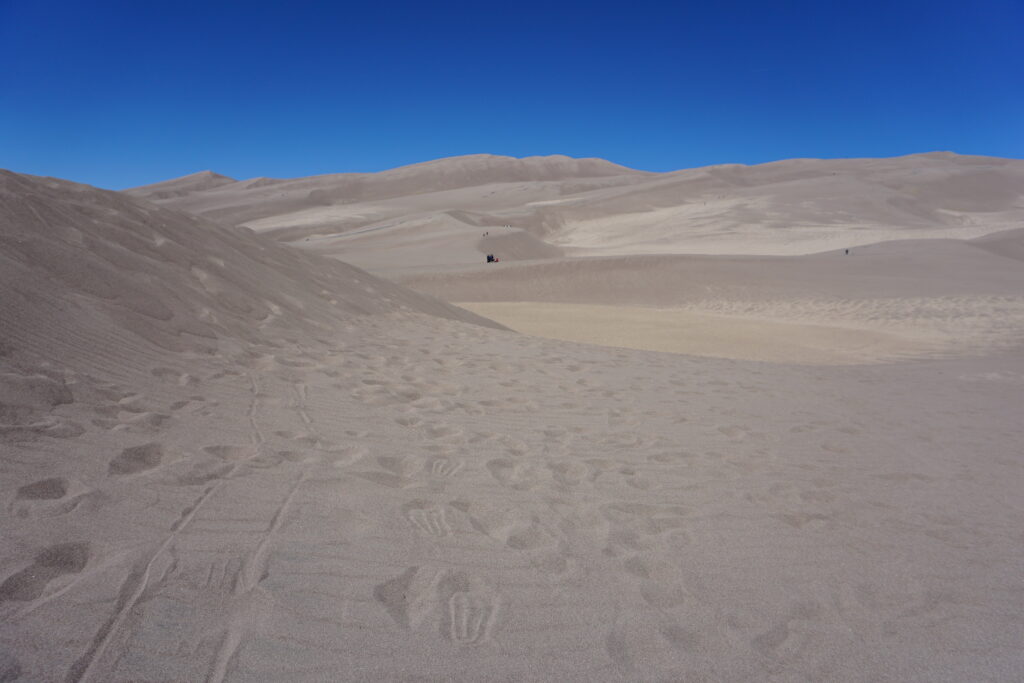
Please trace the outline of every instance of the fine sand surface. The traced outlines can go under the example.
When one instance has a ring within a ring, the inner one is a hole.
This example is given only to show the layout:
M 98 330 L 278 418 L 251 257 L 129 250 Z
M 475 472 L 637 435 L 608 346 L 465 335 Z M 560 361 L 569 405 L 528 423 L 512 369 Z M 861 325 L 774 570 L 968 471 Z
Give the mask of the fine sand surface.
M 279 244 L 283 233 L 260 234 L 169 209 L 173 202 L 225 191 L 235 183 L 206 173 L 163 189 L 161 204 L 57 180 L 0 172 L 0 558 L 0 680 L 122 681 L 135 680 L 1012 681 L 1024 672 L 1024 465 L 1023 232 L 1004 232 L 973 240 L 921 240 L 800 256 L 611 256 L 570 260 L 524 226 L 514 242 L 525 261 L 483 265 L 400 261 L 414 246 L 387 255 L 388 237 L 367 239 L 357 252 L 412 289 L 315 253 Z M 356 183 L 368 201 L 391 201 L 387 193 L 466 182 L 443 165 L 393 174 L 384 190 Z M 539 181 L 527 162 L 522 183 L 567 183 L 565 173 L 590 173 L 592 184 L 646 182 L 650 176 L 605 165 L 559 162 Z M 530 315 L 559 330 L 583 329 L 584 344 L 521 334 L 427 295 L 432 293 L 516 326 Z M 686 354 L 597 346 L 660 336 Z M 444 254 L 442 238 L 420 252 Z
M 495 303 L 459 303 L 460 307 L 502 323 L 516 331 L 535 336 L 608 346 L 725 358 L 809 364 L 853 364 L 920 355 L 933 355 L 942 351 L 941 341 L 923 334 L 903 336 L 881 330 L 862 329 L 850 326 L 757 320 L 748 317 L 699 313 L 678 309 L 535 302 L 499 302 Z
M 717 357 L 808 364 L 856 364 L 903 359 L 982 354 L 1019 347 L 1024 336 L 1024 229 L 972 241 L 926 240 L 891 242 L 853 250 L 796 257 L 650 256 L 551 260 L 512 266 L 496 265 L 443 271 L 396 274 L 397 279 L 410 287 L 448 300 L 523 333 L 562 340 Z

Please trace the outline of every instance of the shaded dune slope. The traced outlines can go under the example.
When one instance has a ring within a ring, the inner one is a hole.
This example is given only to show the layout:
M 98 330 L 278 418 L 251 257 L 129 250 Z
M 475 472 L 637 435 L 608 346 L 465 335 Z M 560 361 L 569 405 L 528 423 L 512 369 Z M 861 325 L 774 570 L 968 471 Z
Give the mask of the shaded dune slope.
M 187 357 L 242 353 L 249 344 L 278 344 L 282 337 L 308 336 L 337 341 L 343 325 L 358 316 L 373 314 L 423 314 L 497 327 L 495 323 L 371 275 L 344 263 L 285 247 L 240 228 L 228 228 L 118 194 L 64 181 L 2 172 L 0 176 L 0 285 L 5 293 L 0 306 L 0 366 L 38 367 L 42 363 L 122 377 L 134 365 L 126 360 L 133 355 L 153 357 L 172 352 Z

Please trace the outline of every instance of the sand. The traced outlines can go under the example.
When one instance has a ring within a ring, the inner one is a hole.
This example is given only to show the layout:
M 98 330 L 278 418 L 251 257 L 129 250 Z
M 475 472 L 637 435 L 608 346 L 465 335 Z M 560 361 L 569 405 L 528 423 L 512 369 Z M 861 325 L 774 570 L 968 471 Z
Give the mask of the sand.
M 313 251 L 280 244 L 281 233 L 232 227 L 171 209 L 173 202 L 234 187 L 215 177 L 160 203 L 61 181 L 3 172 L 0 179 L 0 543 L 0 680 L 715 680 L 955 681 L 1019 679 L 1023 669 L 1024 464 L 1021 233 L 1004 232 L 975 240 L 923 240 L 802 256 L 611 255 L 582 259 L 546 251 L 544 236 L 519 225 L 525 261 L 483 265 L 399 261 L 415 244 L 384 258 L 391 231 L 366 232 L 359 250 L 389 281 Z M 578 183 L 645 183 L 650 177 L 597 165 L 556 164 L 559 173 L 615 173 L 584 178 L 511 179 L 528 187 Z M 532 315 L 553 328 L 579 330 L 584 344 L 517 333 L 429 294 L 510 322 Z M 684 353 L 608 347 L 660 336 Z M 446 252 L 427 228 L 423 253 Z M 679 334 L 665 335 L 666 316 Z
M 464 303 L 460 307 L 499 322 L 518 332 L 539 337 L 625 348 L 688 354 L 697 356 L 808 364 L 855 364 L 921 356 L 933 356 L 942 352 L 941 340 L 921 334 L 901 336 L 890 332 L 835 325 L 756 320 L 748 317 L 696 313 L 683 309 L 526 302 Z

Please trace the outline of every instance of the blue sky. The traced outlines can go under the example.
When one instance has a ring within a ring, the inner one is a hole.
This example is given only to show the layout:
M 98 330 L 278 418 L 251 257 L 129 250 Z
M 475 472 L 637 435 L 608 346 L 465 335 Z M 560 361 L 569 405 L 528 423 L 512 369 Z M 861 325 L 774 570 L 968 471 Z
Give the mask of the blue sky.
M 661 171 L 720 163 L 758 163 L 786 158 L 890 156 L 935 150 L 1023 158 L 1024 138 L 1024 0 L 693 2 L 491 2 L 456 3 L 237 2 L 143 2 L 0 0 L 0 167 L 120 189 L 208 169 L 238 178 L 378 170 L 458 154 L 597 156 L 636 168 Z

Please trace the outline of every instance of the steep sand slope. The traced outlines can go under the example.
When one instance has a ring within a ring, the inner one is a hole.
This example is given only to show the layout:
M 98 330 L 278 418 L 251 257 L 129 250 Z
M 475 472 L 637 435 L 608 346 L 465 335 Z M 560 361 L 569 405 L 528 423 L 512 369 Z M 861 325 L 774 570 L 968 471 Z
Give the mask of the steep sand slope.
M 1019 353 L 850 367 L 780 365 L 595 347 L 532 338 L 469 322 L 467 315 L 347 267 L 123 197 L 57 181 L 4 174 L 0 192 L 3 284 L 0 341 L 0 680 L 766 680 L 907 681 L 1013 680 L 1022 667 L 1022 468 L 1024 359 Z
M 266 327 L 306 331 L 362 313 L 412 311 L 486 323 L 444 303 L 415 294 L 345 264 L 283 248 L 244 229 L 230 229 L 114 193 L 57 180 L 31 177 L 4 171 L 0 173 L 0 212 L 6 324 L 4 334 L 8 342 L 34 346 L 60 343 L 62 326 L 104 334 L 122 330 L 168 350 L 212 353 L 218 350 L 217 340 L 254 341 Z M 38 325 L 32 311 L 35 300 L 62 307 L 63 315 L 43 315 L 53 330 Z M 44 335 L 40 338 L 20 339 L 20 333 Z M 21 314 L 30 319 L 21 325 Z

